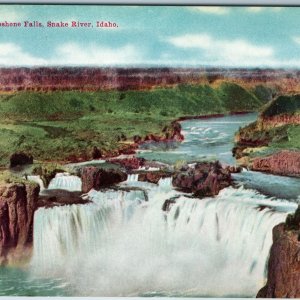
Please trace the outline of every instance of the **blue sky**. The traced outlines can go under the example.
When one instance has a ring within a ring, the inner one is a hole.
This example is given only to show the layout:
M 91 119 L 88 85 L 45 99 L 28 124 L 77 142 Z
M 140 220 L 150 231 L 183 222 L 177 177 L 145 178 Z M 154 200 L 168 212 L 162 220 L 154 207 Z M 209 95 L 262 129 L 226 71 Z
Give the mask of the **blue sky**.
M 137 6 L 118 6 L 32 5 L 0 5 L 0 23 L 6 21 L 10 22 L 39 21 L 46 26 L 42 28 L 14 28 L 0 27 L 0 66 L 57 65 L 128 66 L 150 65 L 155 66 L 194 66 L 257 67 L 281 67 L 296 68 L 300 67 L 300 8 L 232 7 Z M 46 28 L 47 21 L 58 22 L 69 22 L 73 21 L 92 22 L 94 28 Z M 96 21 L 109 21 L 118 23 L 119 28 L 96 28 Z

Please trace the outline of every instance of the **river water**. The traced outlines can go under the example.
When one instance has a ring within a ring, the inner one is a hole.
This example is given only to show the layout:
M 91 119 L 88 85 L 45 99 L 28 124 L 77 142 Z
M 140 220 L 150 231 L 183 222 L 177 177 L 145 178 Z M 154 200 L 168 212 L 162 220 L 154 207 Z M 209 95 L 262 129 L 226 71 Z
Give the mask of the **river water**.
M 199 119 L 194 119 L 181 122 L 182 128 L 182 132 L 185 138 L 183 142 L 179 143 L 145 143 L 141 148 L 140 156 L 149 159 L 160 160 L 158 161 L 173 163 L 177 161 L 184 161 L 188 162 L 200 160 L 205 160 L 218 159 L 227 164 L 235 164 L 235 160 L 232 156 L 232 149 L 234 145 L 234 141 L 233 137 L 235 132 L 241 127 L 256 120 L 257 114 L 253 113 L 252 114 L 238 115 L 234 115 L 217 118 Z
M 137 187 L 143 190 L 120 191 L 110 190 L 97 192 L 93 190 L 87 194 L 93 203 L 86 205 L 74 205 L 47 209 L 41 208 L 36 212 L 34 222 L 34 251 L 32 259 L 28 266 L 22 269 L 10 268 L 0 268 L 0 295 L 79 296 L 166 296 L 221 297 L 253 297 L 264 284 L 266 276 L 265 270 L 269 251 L 272 241 L 272 227 L 286 219 L 286 213 L 296 210 L 299 194 L 299 179 L 268 175 L 245 171 L 235 175 L 236 187 L 225 188 L 216 198 L 194 199 L 173 189 L 170 178 L 162 179 L 158 185 L 137 181 L 137 175 L 132 175 L 119 186 Z M 181 122 L 185 139 L 183 143 L 166 145 L 152 143 L 144 146 L 139 155 L 149 159 L 175 163 L 179 161 L 191 162 L 202 159 L 218 159 L 224 163 L 235 164 L 231 154 L 234 133 L 238 128 L 256 119 L 256 114 L 243 115 L 201 120 L 190 120 Z M 50 187 L 77 191 L 80 187 L 80 178 L 62 173 L 54 179 Z M 163 211 L 162 207 L 167 199 L 174 200 L 168 211 Z

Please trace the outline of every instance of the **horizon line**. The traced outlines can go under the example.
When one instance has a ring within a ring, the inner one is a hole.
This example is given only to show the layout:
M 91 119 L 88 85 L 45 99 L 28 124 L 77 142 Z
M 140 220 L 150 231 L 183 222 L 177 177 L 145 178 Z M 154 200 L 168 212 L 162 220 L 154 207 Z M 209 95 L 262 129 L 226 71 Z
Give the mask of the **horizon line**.
M 179 66 L 159 65 L 100 65 L 93 65 L 87 64 L 89 65 L 0 65 L 0 69 L 10 69 L 25 68 L 29 69 L 46 68 L 87 68 L 118 69 L 146 69 L 144 68 L 151 69 L 158 69 L 156 68 L 165 69 L 233 69 L 231 70 L 237 69 L 241 69 L 248 70 L 252 69 L 269 70 L 295 70 L 293 71 L 299 70 L 300 72 L 300 67 L 282 66 L 275 67 L 269 66 L 224 66 L 204 65 L 200 66 L 190 65 L 183 66 L 183 65 Z

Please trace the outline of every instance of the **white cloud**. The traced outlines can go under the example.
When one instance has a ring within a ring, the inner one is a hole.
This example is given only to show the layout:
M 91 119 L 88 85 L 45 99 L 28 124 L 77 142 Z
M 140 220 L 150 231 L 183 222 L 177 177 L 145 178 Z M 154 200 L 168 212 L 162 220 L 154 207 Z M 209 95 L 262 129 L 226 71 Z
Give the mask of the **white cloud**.
M 126 45 L 122 47 L 117 48 L 113 48 L 105 46 L 94 44 L 83 46 L 76 43 L 67 43 L 60 46 L 56 49 L 56 56 L 59 59 L 52 59 L 51 64 L 57 64 L 61 65 L 65 64 L 76 65 L 116 65 L 137 64 L 141 62 L 141 57 L 139 53 L 135 47 L 131 45 Z
M 95 44 L 91 45 L 82 46 L 75 43 L 66 43 L 57 47 L 53 52 L 54 54 L 51 58 L 47 59 L 32 56 L 31 54 L 25 52 L 20 46 L 13 43 L 0 43 L 0 66 L 38 66 L 43 65 L 47 66 L 52 65 L 96 65 L 100 66 L 117 65 L 138 64 L 142 62 L 141 56 L 135 47 L 131 45 L 127 45 L 117 48 L 112 48 L 104 46 L 100 46 Z
M 297 38 L 296 36 L 292 38 L 295 43 L 300 45 L 300 37 L 298 36 Z
M 184 35 L 175 37 L 171 37 L 168 41 L 175 46 L 181 48 L 196 48 L 207 49 L 211 47 L 213 42 L 212 38 L 209 35 L 205 34 L 188 34 Z
M 0 20 L 5 21 L 14 22 L 23 21 L 25 17 L 24 13 L 19 9 L 17 10 L 12 7 L 1 7 L 0 14 Z
M 222 15 L 226 14 L 230 12 L 230 9 L 226 7 L 218 6 L 203 6 L 201 7 L 196 7 L 188 8 L 191 10 L 195 12 L 204 13 L 209 14 Z
M 191 11 L 201 13 L 219 15 L 225 15 L 237 9 L 236 7 L 230 8 L 231 7 L 215 6 L 201 6 L 197 7 L 187 8 Z M 250 13 L 255 13 L 268 12 L 266 11 L 273 12 L 279 12 L 284 9 L 282 8 L 284 7 L 266 7 L 254 6 L 250 6 L 252 7 L 240 8 L 244 11 Z
M 13 43 L 0 43 L 0 65 L 11 66 L 21 66 L 42 65 L 46 65 L 47 61 L 41 58 L 38 58 L 33 56 L 28 53 L 24 52 L 21 47 Z
M 179 48 L 197 50 L 201 51 L 198 56 L 202 58 L 202 64 L 208 64 L 234 66 L 252 66 L 267 65 L 274 62 L 274 51 L 272 47 L 268 46 L 263 46 L 252 44 L 245 40 L 235 39 L 237 40 L 226 40 L 216 39 L 207 34 L 190 34 L 169 38 L 168 42 Z

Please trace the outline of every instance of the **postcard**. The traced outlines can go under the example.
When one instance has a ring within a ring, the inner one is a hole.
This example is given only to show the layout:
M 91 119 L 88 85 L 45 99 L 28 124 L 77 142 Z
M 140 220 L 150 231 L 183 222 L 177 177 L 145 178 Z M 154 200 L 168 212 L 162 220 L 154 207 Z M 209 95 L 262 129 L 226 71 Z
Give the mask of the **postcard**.
M 0 4 L 0 296 L 133 297 L 231 297 L 300 298 L 300 207 L 300 34 L 300 7 L 151 5 L 33 4 Z

